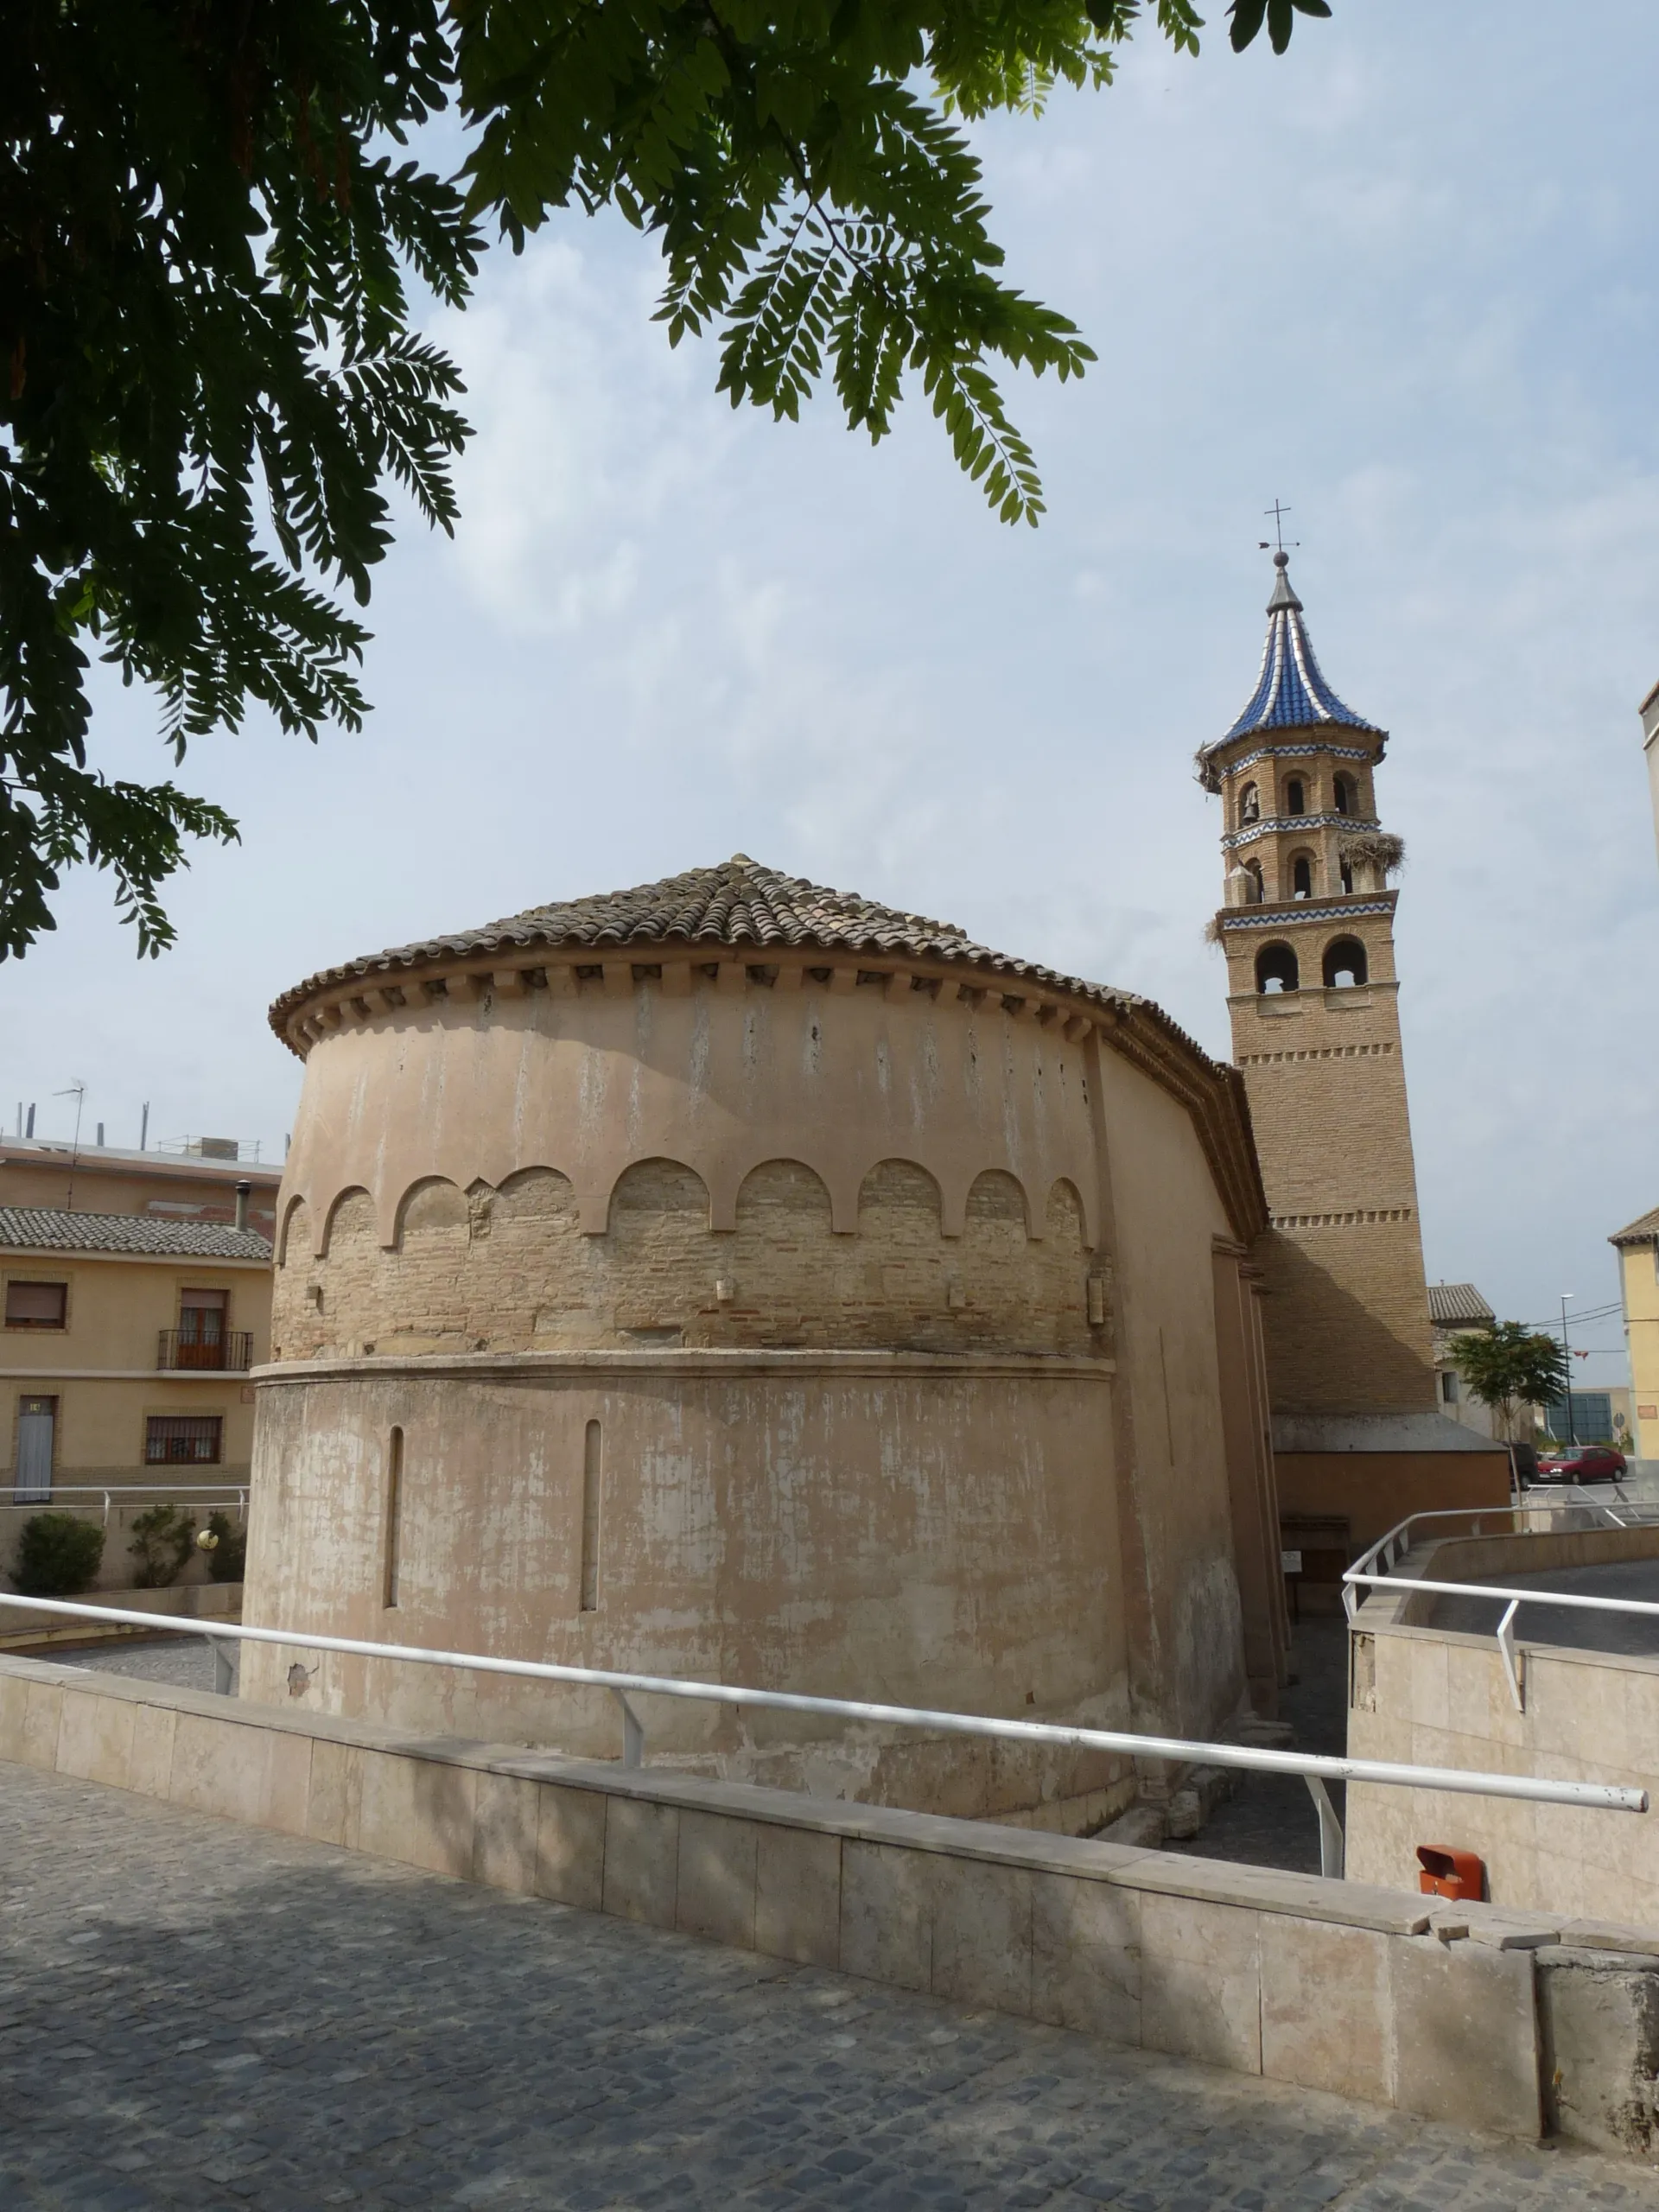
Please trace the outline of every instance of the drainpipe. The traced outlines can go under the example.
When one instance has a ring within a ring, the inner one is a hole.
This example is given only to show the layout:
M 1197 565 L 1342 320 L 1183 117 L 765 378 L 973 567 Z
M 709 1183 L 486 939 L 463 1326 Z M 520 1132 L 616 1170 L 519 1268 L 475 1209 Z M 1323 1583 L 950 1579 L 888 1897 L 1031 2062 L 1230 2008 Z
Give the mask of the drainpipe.
M 245 1232 L 248 1228 L 249 1206 L 251 1187 L 251 1180 L 241 1179 L 235 1185 L 236 1202 L 235 1227 L 238 1232 Z

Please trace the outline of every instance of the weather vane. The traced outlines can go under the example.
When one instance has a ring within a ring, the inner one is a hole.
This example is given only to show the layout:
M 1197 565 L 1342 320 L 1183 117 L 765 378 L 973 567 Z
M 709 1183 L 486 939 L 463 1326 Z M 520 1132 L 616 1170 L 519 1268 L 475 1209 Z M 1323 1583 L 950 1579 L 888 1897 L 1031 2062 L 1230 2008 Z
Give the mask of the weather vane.
M 1276 550 L 1281 553 L 1287 550 L 1282 535 L 1282 518 L 1293 510 L 1275 498 L 1273 506 L 1264 512 L 1273 517 L 1275 527 Z M 1269 550 L 1270 541 L 1259 541 L 1260 550 Z M 1291 541 L 1293 548 L 1298 544 L 1300 541 Z

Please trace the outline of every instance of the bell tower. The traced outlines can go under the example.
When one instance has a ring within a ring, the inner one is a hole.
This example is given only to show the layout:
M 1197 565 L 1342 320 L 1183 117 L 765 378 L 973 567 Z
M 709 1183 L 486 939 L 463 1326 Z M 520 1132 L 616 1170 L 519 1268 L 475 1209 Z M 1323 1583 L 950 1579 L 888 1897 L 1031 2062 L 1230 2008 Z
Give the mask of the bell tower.
M 1398 894 L 1389 881 L 1404 857 L 1402 842 L 1380 826 L 1375 785 L 1388 734 L 1352 711 L 1332 690 L 1315 660 L 1282 548 L 1276 552 L 1266 645 L 1255 693 L 1225 735 L 1198 753 L 1200 781 L 1222 800 L 1224 902 L 1211 928 L 1226 957 L 1234 1058 L 1245 1079 L 1272 1224 L 1255 1254 L 1263 1269 L 1269 1383 L 1274 1415 L 1432 1410 L 1434 1388 L 1414 1163 L 1398 1016 L 1393 924 Z

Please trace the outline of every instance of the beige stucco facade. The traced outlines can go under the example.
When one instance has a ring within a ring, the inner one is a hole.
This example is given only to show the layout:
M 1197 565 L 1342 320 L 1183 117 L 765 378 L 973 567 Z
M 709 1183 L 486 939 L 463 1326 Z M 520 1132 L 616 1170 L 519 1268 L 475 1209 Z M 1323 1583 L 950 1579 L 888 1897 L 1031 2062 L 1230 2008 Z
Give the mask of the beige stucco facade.
M 270 1268 L 255 1262 L 84 1254 L 0 1247 L 0 1274 L 6 1281 L 63 1284 L 67 1292 L 66 1325 L 60 1329 L 0 1328 L 0 1382 L 10 1402 L 0 1465 L 9 1477 L 16 1464 L 17 1402 L 22 1396 L 50 1395 L 58 1406 L 54 1485 L 145 1482 L 145 1424 L 149 1414 L 217 1415 L 224 1421 L 222 1467 L 245 1480 L 252 1451 L 253 1395 L 245 1372 L 168 1370 L 159 1365 L 159 1338 L 177 1328 L 182 1290 L 206 1287 L 226 1294 L 230 1329 L 251 1334 L 251 1364 L 264 1358 L 269 1340 Z
M 270 1283 L 270 1262 L 165 1253 L 139 1255 L 0 1243 L 0 1311 L 19 1306 L 15 1290 L 61 1292 L 62 1325 L 0 1325 L 0 1572 L 10 1565 L 18 1533 L 30 1515 L 48 1507 L 90 1514 L 111 1528 L 99 1585 L 118 1587 L 130 1573 L 122 1536 L 131 1515 L 149 1499 L 174 1497 L 182 1484 L 232 1500 L 249 1483 L 255 1408 L 247 1369 L 268 1355 Z M 175 1334 L 188 1294 L 213 1298 L 238 1365 L 181 1369 Z M 192 1423 L 200 1460 L 157 1464 L 151 1456 L 154 1424 Z M 103 1217 L 58 1216 L 67 1233 L 97 1236 Z M 105 1510 L 104 1491 L 120 1492 Z
M 1426 1624 L 1433 1597 L 1377 1592 L 1359 1610 L 1351 1640 L 1348 1752 L 1355 1758 L 1590 1782 L 1653 1791 L 1659 1726 L 1659 1658 L 1550 1644 L 1528 1637 L 1524 1608 L 1517 1625 L 1518 1702 L 1493 1635 L 1455 1632 Z M 1653 1815 L 1352 1783 L 1347 1794 L 1347 1873 L 1353 1880 L 1405 1886 L 1415 1879 L 1417 1845 L 1440 1844 L 1475 1852 L 1484 1862 L 1492 1904 L 1619 1919 L 1649 1929 L 1659 1926 L 1659 1834 Z M 1655 1558 L 1659 1535 L 1651 1527 L 1518 1533 L 1428 1541 L 1401 1558 L 1395 1571 L 1403 1579 L 1512 1584 L 1517 1577 Z
M 49 1140 L 0 1137 L 0 1207 L 48 1208 L 86 1213 L 141 1216 L 165 1224 L 232 1224 L 238 1217 L 238 1185 L 246 1184 L 245 1214 L 247 1226 L 269 1240 L 274 1233 L 280 1171 L 268 1164 L 175 1152 L 140 1152 Z
M 800 941 L 678 939 L 658 921 L 645 942 L 593 941 L 589 903 L 315 980 L 274 1014 L 308 1068 L 281 1203 L 271 1364 L 261 1372 L 247 1616 L 369 1637 L 991 1713 L 1113 1719 L 1205 1732 L 1275 1695 L 1285 1647 L 1256 1278 L 1246 1255 L 1262 1206 L 1236 1085 L 1151 1007 L 999 960 L 946 928 L 874 908 Z M 830 1738 L 678 1706 L 652 1723 L 667 1754 L 846 1795 L 979 1812 L 1135 1784 L 1128 1773 L 909 1738 Z M 307 1693 L 329 1709 L 610 1752 L 618 1724 L 606 1704 L 442 1672 L 326 1659 Z M 653 892 L 716 880 L 721 899 L 831 900 L 741 860 Z M 279 1691 L 288 1656 L 248 1657 L 247 1694 Z
M 1659 1459 L 1659 1208 L 1613 1237 L 1618 1253 L 1624 1325 L 1630 1361 L 1635 1454 L 1642 1459 Z

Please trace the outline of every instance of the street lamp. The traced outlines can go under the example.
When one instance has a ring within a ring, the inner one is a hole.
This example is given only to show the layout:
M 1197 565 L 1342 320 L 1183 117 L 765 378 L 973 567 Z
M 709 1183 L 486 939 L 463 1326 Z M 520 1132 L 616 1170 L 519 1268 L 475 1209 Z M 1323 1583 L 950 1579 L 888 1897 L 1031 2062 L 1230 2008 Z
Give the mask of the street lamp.
M 1572 1396 L 1570 1352 L 1567 1327 L 1567 1304 L 1575 1294 L 1564 1293 L 1560 1294 L 1561 1331 L 1566 1375 L 1564 1387 L 1567 1428 L 1567 1442 L 1569 1446 L 1575 1443 Z

